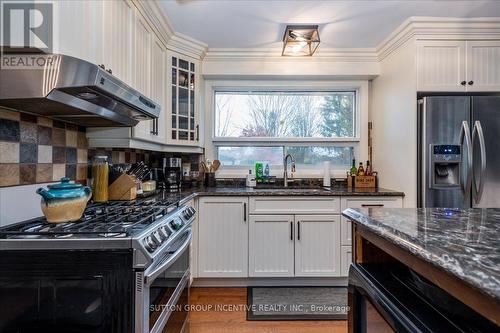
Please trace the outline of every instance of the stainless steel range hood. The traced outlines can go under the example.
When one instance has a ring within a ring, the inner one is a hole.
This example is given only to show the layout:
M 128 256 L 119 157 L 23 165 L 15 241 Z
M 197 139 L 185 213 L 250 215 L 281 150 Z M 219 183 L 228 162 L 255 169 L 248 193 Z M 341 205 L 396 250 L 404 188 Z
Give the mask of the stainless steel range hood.
M 84 126 L 134 126 L 141 120 L 157 118 L 160 112 L 160 106 L 139 92 L 133 89 L 100 67 L 96 65 L 80 59 L 64 55 L 26 54 L 3 54 L 2 59 L 2 65 L 0 69 L 0 106 L 14 109 L 69 122 Z

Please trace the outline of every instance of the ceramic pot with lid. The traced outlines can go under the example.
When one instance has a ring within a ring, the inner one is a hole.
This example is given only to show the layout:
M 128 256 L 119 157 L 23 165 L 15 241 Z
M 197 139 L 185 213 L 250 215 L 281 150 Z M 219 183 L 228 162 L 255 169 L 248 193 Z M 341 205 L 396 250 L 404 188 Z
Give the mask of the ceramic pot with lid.
M 48 189 L 40 188 L 35 192 L 41 196 L 41 209 L 48 222 L 53 223 L 60 223 L 76 221 L 80 219 L 86 207 L 88 201 L 92 195 L 91 189 L 87 186 L 82 186 L 81 184 L 71 183 L 69 178 L 61 178 L 61 182 L 56 184 L 48 185 Z

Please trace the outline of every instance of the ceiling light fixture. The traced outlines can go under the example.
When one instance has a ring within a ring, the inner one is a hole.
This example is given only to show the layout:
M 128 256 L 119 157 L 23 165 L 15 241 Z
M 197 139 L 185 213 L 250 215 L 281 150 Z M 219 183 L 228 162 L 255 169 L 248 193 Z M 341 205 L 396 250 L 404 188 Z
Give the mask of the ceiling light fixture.
M 282 56 L 312 56 L 318 47 L 320 42 L 319 34 L 318 29 L 318 25 L 287 25 L 285 31 L 283 39 L 283 45 Z

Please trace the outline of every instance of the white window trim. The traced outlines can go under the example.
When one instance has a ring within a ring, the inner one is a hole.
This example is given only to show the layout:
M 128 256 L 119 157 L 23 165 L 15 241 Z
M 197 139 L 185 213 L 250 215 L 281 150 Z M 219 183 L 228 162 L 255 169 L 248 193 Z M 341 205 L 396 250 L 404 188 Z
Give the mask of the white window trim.
M 368 80 L 350 81 L 329 81 L 295 80 L 280 81 L 270 80 L 206 80 L 205 85 L 205 124 L 207 125 L 205 133 L 205 158 L 211 160 L 217 159 L 217 146 L 225 145 L 250 146 L 281 146 L 285 145 L 320 146 L 328 146 L 333 144 L 337 146 L 354 146 L 354 155 L 357 161 L 366 161 L 368 154 L 368 95 Z M 215 106 L 214 95 L 215 91 L 225 91 L 231 91 L 254 91 L 263 90 L 288 91 L 292 90 L 303 91 L 356 91 L 356 120 L 355 137 L 351 138 L 278 138 L 271 140 L 267 138 L 227 138 L 215 137 Z M 233 167 L 227 168 L 221 167 L 215 176 L 221 178 L 244 177 L 248 172 L 249 167 Z M 301 167 L 297 169 L 295 177 L 308 178 L 323 177 L 322 169 Z M 282 177 L 283 167 L 270 167 L 270 175 Z M 331 169 L 331 177 L 345 177 L 346 170 Z

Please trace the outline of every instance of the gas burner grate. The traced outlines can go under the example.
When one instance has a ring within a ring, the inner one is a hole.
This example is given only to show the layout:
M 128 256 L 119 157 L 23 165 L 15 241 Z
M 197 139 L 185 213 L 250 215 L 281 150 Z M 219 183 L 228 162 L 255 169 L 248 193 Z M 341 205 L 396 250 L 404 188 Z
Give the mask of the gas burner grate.
M 176 203 L 165 200 L 159 201 L 150 200 L 139 202 L 114 202 L 102 204 L 93 204 L 88 206 L 80 220 L 73 222 L 61 223 L 55 224 L 47 222 L 45 218 L 39 218 L 16 224 L 0 229 L 0 238 L 34 238 L 38 237 L 51 238 L 66 238 L 81 235 L 96 237 L 112 237 L 116 238 L 129 236 L 131 232 L 136 231 L 148 226 L 169 213 L 177 207 Z

